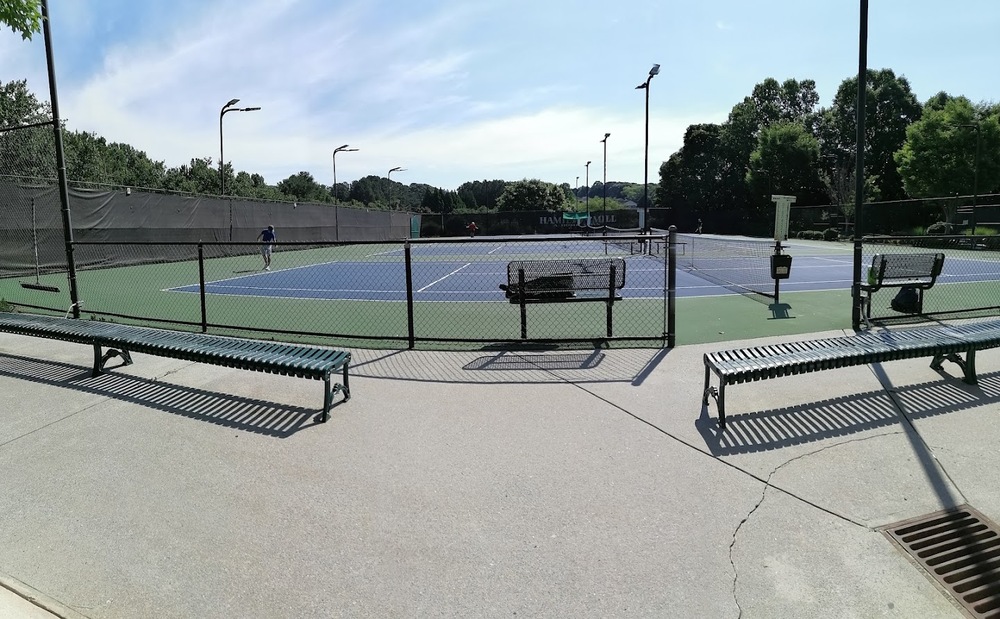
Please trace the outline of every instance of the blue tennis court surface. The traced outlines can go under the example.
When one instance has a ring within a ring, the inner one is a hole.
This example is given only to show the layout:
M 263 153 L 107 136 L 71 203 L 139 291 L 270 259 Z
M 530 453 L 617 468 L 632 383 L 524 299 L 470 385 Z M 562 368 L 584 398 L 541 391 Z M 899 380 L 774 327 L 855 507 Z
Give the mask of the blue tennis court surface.
M 348 260 L 281 269 L 281 252 L 274 254 L 273 270 L 242 274 L 206 282 L 206 294 L 217 295 L 332 300 L 405 301 L 407 288 L 403 249 L 395 249 L 371 254 L 372 261 Z M 507 265 L 510 260 L 522 257 L 526 250 L 524 244 L 492 243 L 485 239 L 481 243 L 426 245 L 413 245 L 412 279 L 414 300 L 420 302 L 474 302 L 507 301 L 499 285 L 507 282 Z M 821 255 L 795 255 L 809 252 L 810 247 L 791 244 L 788 249 L 793 258 L 791 277 L 781 282 L 781 292 L 848 290 L 852 283 L 853 254 L 848 250 Z M 746 258 L 721 258 L 702 266 L 700 270 L 708 274 L 709 280 L 680 267 L 677 273 L 677 297 L 733 295 L 737 293 L 711 281 L 725 280 L 744 269 L 758 272 L 769 267 L 750 263 Z M 665 266 L 660 256 L 626 255 L 625 287 L 620 291 L 623 299 L 663 298 L 666 285 Z M 948 256 L 938 284 L 1000 280 L 1000 262 Z M 541 253 L 580 252 L 581 243 L 531 243 Z M 195 283 L 169 290 L 198 294 L 199 285 Z M 595 255 L 604 255 L 604 243 L 595 240 Z M 612 247 L 607 256 L 622 255 Z M 458 254 L 470 259 L 447 259 Z M 872 256 L 865 256 L 864 263 L 870 264 Z

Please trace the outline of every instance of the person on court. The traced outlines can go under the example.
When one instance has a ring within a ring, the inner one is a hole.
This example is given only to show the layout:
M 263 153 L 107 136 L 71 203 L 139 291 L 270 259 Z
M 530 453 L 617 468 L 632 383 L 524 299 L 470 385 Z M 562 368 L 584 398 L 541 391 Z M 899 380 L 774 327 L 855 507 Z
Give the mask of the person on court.
M 271 259 L 273 248 L 276 238 L 273 226 L 269 225 L 266 229 L 262 230 L 256 239 L 263 242 L 261 250 L 264 263 L 264 270 L 269 271 L 270 269 Z
M 475 222 L 471 221 L 466 227 L 469 232 L 470 237 L 474 237 L 479 229 Z

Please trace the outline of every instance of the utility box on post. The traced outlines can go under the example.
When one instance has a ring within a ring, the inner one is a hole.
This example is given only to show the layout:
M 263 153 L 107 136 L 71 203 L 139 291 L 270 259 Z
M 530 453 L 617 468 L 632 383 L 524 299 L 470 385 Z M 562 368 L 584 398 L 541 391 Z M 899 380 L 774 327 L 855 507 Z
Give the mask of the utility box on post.
M 792 256 L 788 254 L 774 254 L 770 256 L 771 266 L 771 277 L 776 280 L 789 278 L 792 261 Z

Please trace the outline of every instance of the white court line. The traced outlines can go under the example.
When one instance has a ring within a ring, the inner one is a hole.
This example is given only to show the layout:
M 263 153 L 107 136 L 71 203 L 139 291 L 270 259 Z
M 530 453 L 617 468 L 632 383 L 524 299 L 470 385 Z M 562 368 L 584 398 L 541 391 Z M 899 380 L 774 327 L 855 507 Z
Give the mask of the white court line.
M 423 292 L 428 288 L 436 284 L 464 269 L 467 267 L 471 266 L 472 263 L 466 263 L 464 266 L 460 267 L 440 278 L 415 291 L 418 292 Z

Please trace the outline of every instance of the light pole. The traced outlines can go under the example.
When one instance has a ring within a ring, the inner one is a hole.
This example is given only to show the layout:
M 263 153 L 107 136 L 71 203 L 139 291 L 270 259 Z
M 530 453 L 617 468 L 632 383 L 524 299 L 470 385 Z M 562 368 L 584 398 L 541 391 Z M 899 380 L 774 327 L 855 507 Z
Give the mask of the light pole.
M 356 148 L 349 148 L 349 145 L 346 144 L 334 149 L 332 158 L 333 162 L 334 204 L 336 204 L 338 199 L 337 191 L 338 193 L 336 175 L 336 154 L 339 152 L 352 152 L 360 150 Z
M 226 113 L 234 111 L 257 111 L 261 109 L 260 107 L 253 107 L 239 108 L 233 107 L 241 100 L 234 98 L 225 104 L 220 111 L 220 119 L 219 123 L 220 135 L 220 159 L 219 163 L 220 175 L 220 194 L 225 196 L 224 158 L 223 123 L 223 118 Z
M 602 209 L 606 220 L 606 179 L 607 157 L 607 140 L 611 133 L 605 133 L 604 137 L 601 141 L 603 144 L 604 155 L 603 168 L 603 178 L 602 182 L 603 202 Z
M 650 227 L 649 219 L 648 215 L 649 211 L 648 188 L 648 161 L 649 139 L 649 97 L 650 83 L 653 77 L 659 73 L 660 64 L 654 64 L 650 70 L 647 79 L 635 88 L 645 90 L 645 148 L 644 171 L 644 223 L 643 227 L 644 231 L 648 231 Z
M 391 173 L 395 171 L 405 171 L 405 169 L 401 167 L 397 166 L 389 170 L 387 174 L 387 178 L 389 183 L 389 199 L 388 197 L 389 205 L 389 209 L 392 210 L 392 192 L 391 177 Z
M 585 165 L 586 171 L 585 181 L 586 185 L 585 192 L 585 200 L 587 215 L 588 223 L 590 220 L 589 197 L 589 191 L 590 187 L 589 182 L 589 166 L 592 161 L 587 161 Z
M 976 211 L 978 195 L 978 172 L 980 159 L 981 145 L 981 131 L 980 122 L 974 123 L 967 123 L 960 126 L 976 129 L 976 149 L 974 169 L 974 174 L 973 201 L 971 215 L 971 235 L 975 236 L 976 222 Z M 975 248 L 975 242 L 973 242 L 973 248 Z

